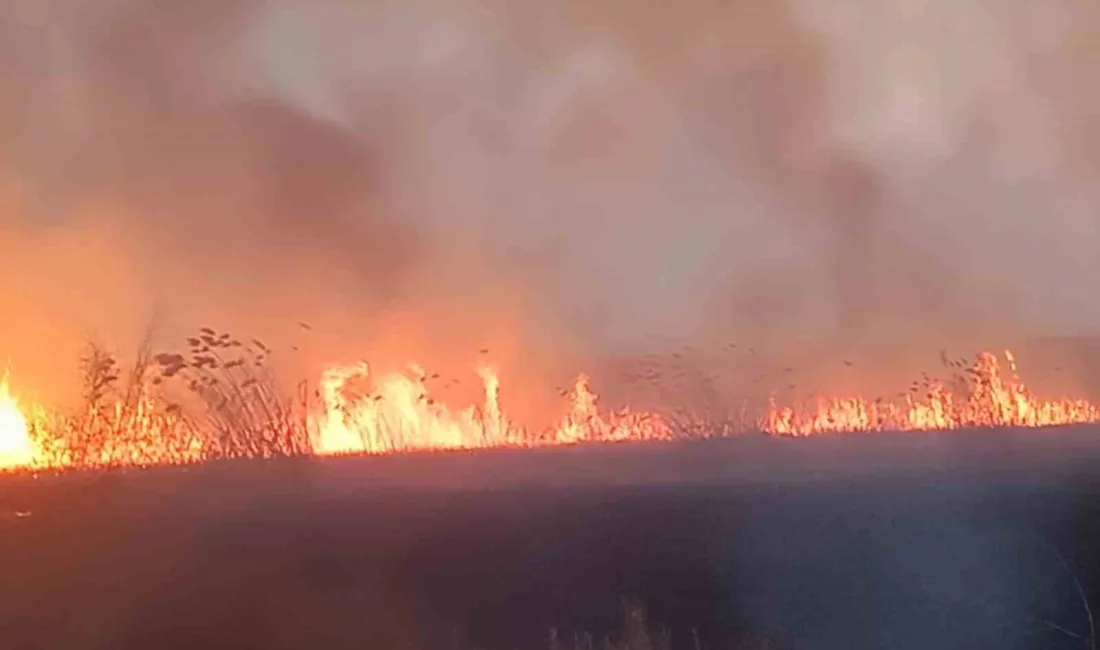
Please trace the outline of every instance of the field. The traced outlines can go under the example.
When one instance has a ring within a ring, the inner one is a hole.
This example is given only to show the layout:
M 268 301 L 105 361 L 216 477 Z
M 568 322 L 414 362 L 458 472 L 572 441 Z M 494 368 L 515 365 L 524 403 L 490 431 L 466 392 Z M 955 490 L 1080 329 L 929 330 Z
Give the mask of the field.
M 1100 275 L 1100 84 L 1100 2 L 919 1 L 602 2 L 170 0 L 0 0 L 0 650 L 1097 650 L 1100 597 L 1100 308 L 1092 281 Z
M 0 624 L 6 647 L 63 649 L 310 648 L 534 649 L 550 647 L 552 629 L 561 647 L 602 647 L 603 637 L 620 633 L 624 603 L 644 608 L 657 640 L 666 626 L 672 648 L 1091 648 L 1083 596 L 1100 594 L 1100 482 L 1096 477 L 1100 440 L 1094 428 L 832 436 L 797 440 L 759 436 L 679 444 L 649 443 L 371 457 L 228 461 L 195 467 L 0 477 Z

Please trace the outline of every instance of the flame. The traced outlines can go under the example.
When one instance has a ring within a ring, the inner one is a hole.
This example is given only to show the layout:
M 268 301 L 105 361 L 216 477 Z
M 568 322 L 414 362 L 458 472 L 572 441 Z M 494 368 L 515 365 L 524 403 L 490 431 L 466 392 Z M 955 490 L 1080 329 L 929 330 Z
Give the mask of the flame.
M 105 467 L 129 467 L 193 463 L 205 459 L 203 444 L 193 427 L 177 415 L 170 414 L 148 391 L 142 391 L 127 401 L 88 406 L 85 412 L 69 415 L 51 411 L 36 405 L 21 407 L 10 391 L 8 378 L 6 374 L 0 381 L 0 471 L 26 468 Z
M 564 394 L 562 417 L 541 428 L 527 428 L 512 420 L 505 409 L 500 376 L 488 365 L 476 369 L 483 389 L 479 402 L 459 407 L 444 403 L 432 395 L 433 378 L 415 364 L 399 372 L 377 373 L 365 362 L 334 366 L 323 370 L 314 402 L 304 396 L 300 411 L 290 405 L 269 419 L 254 420 L 260 410 L 283 407 L 277 402 L 247 402 L 248 394 L 272 397 L 267 388 L 246 388 L 248 381 L 230 391 L 241 401 L 219 402 L 210 421 L 188 420 L 149 385 L 118 395 L 118 403 L 98 402 L 70 416 L 36 406 L 21 406 L 11 394 L 6 374 L 0 382 L 0 469 L 47 468 L 83 468 L 194 463 L 216 458 L 288 455 L 302 453 L 322 455 L 399 453 L 413 451 L 546 446 L 597 442 L 652 441 L 732 435 L 753 427 L 716 424 L 696 418 L 602 408 L 587 376 L 581 374 Z M 926 378 L 897 400 L 850 397 L 819 398 L 808 404 L 781 406 L 772 399 L 756 426 L 770 435 L 801 436 L 837 432 L 868 432 L 888 430 L 945 430 L 976 427 L 1043 427 L 1100 422 L 1100 407 L 1080 398 L 1040 399 L 1018 378 L 1016 357 L 1007 350 L 1001 355 L 981 352 L 970 365 L 951 365 L 961 373 L 948 382 Z
M 9 469 L 23 467 L 31 465 L 34 459 L 34 447 L 30 435 L 30 428 L 26 418 L 20 409 L 18 402 L 11 393 L 7 373 L 0 379 L 0 469 Z
M 1100 407 L 1082 399 L 1042 399 L 1035 397 L 1017 375 L 1016 357 L 1007 349 L 1003 354 L 1008 366 L 1007 372 L 1002 368 L 999 357 L 989 352 L 980 353 L 975 360 L 951 386 L 943 382 L 929 379 L 917 384 L 900 401 L 878 400 L 871 401 L 860 397 L 836 398 L 819 398 L 812 404 L 796 406 L 778 406 L 773 399 L 760 426 L 764 431 L 775 435 L 804 436 L 824 433 L 880 431 L 885 430 L 944 430 L 985 427 L 1049 427 L 1100 422 Z
M 511 421 L 501 407 L 499 376 L 491 369 L 483 366 L 478 372 L 484 387 L 483 403 L 455 410 L 435 400 L 430 394 L 424 373 L 415 366 L 408 372 L 374 377 L 366 363 L 334 367 L 325 372 L 321 381 L 321 410 L 311 421 L 315 452 L 321 454 L 369 453 L 373 454 L 420 450 L 466 449 L 493 447 L 522 447 L 583 442 L 668 439 L 672 437 L 671 427 L 660 416 L 623 411 L 601 414 L 597 406 L 598 398 L 589 387 L 588 378 L 583 375 L 577 379 L 569 396 L 573 407 L 559 424 L 542 431 L 527 429 Z M 371 390 L 356 396 L 350 386 L 353 381 L 366 383 Z

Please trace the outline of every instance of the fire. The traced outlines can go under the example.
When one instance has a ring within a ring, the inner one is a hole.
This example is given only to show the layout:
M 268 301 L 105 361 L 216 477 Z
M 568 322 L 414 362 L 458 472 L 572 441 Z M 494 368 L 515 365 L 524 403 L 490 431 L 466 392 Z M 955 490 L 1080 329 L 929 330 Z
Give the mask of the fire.
M 432 395 L 438 377 L 413 364 L 401 372 L 377 373 L 366 363 L 331 366 L 322 373 L 314 399 L 303 387 L 296 399 L 283 397 L 261 360 L 270 350 L 258 343 L 256 356 L 241 360 L 228 355 L 248 347 L 209 330 L 191 343 L 196 356 L 158 355 L 161 371 L 123 389 L 100 394 L 82 409 L 70 414 L 19 404 L 11 393 L 6 375 L 0 383 L 0 469 L 123 467 L 194 463 L 220 458 L 397 453 L 414 451 L 546 446 L 599 442 L 660 441 L 733 435 L 754 427 L 708 422 L 692 416 L 603 409 L 586 375 L 580 375 L 563 395 L 562 415 L 547 425 L 533 428 L 520 425 L 509 416 L 500 375 L 489 365 L 476 369 L 483 390 L 477 403 L 455 406 Z M 1100 408 L 1084 399 L 1039 399 L 1018 377 L 1015 357 L 1008 350 L 1001 355 L 981 353 L 971 362 L 950 363 L 957 375 L 947 381 L 925 378 L 895 400 L 854 397 L 822 397 L 809 404 L 782 407 L 772 400 L 754 429 L 771 435 L 802 436 L 835 432 L 868 432 L 888 430 L 945 430 L 976 427 L 1043 427 L 1100 422 Z M 161 384 L 182 381 L 202 408 L 190 412 L 169 400 Z
M 0 380 L 0 469 L 8 469 L 29 466 L 34 461 L 34 448 L 30 435 L 30 428 L 26 418 L 20 409 L 18 402 L 11 393 L 7 373 Z
M 918 383 L 900 400 L 869 400 L 859 397 L 837 398 L 821 398 L 812 404 L 792 407 L 778 405 L 772 401 L 760 427 L 765 431 L 775 435 L 802 436 L 824 433 L 894 430 L 942 430 L 985 427 L 1048 427 L 1100 422 L 1100 408 L 1086 400 L 1065 398 L 1049 400 L 1036 397 L 1018 377 L 1015 356 L 1007 349 L 1003 355 L 1008 367 L 1003 369 L 998 355 L 982 352 L 970 367 L 952 364 L 964 372 L 951 383 L 929 379 Z
M 481 403 L 455 410 L 431 397 L 425 373 L 415 365 L 406 372 L 375 377 L 366 363 L 331 368 L 321 377 L 321 409 L 310 421 L 314 433 L 314 452 L 321 454 L 369 453 L 374 454 L 421 450 L 467 449 L 494 447 L 522 447 L 583 442 L 668 439 L 672 437 L 671 426 L 660 416 L 623 411 L 601 414 L 597 406 L 598 398 L 590 389 L 587 376 L 579 376 L 568 396 L 573 406 L 558 424 L 544 430 L 531 430 L 517 425 L 508 418 L 501 405 L 499 376 L 491 369 L 483 367 L 478 370 L 485 394 Z M 364 384 L 369 390 L 355 394 L 352 383 Z
M 36 407 L 31 418 L 33 431 L 40 432 L 40 445 L 33 464 L 46 468 L 79 467 L 83 468 L 128 467 L 195 463 L 206 459 L 202 440 L 189 422 L 169 411 L 151 395 L 142 393 L 129 399 L 98 405 L 90 405 L 83 411 L 69 415 L 49 412 Z
M 360 453 L 381 453 L 420 449 L 462 449 L 503 443 L 501 432 L 488 414 L 498 412 L 496 383 L 486 383 L 485 405 L 482 410 L 472 406 L 455 412 L 430 397 L 423 373 L 414 367 L 407 373 L 398 373 L 375 379 L 366 363 L 327 369 L 321 379 L 322 410 L 313 417 L 313 427 L 316 432 L 314 449 L 323 454 Z M 356 396 L 352 391 L 351 382 L 369 383 L 373 390 Z

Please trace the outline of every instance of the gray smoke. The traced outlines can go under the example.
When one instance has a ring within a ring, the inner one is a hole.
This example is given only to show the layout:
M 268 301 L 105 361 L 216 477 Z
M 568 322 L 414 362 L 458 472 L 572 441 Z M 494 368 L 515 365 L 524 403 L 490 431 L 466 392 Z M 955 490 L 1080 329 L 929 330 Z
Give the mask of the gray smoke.
M 1100 9 L 1085 0 L 1053 2 L 866 0 L 842 3 L 691 0 L 657 7 L 624 2 L 383 2 L 11 0 L 0 9 L 0 220 L 0 306 L 9 322 L 0 350 L 41 382 L 68 364 L 75 342 L 91 328 L 125 340 L 157 310 L 176 320 L 275 332 L 273 321 L 310 319 L 328 332 L 319 356 L 332 357 L 348 346 L 368 356 L 380 346 L 419 355 L 506 338 L 507 357 L 539 359 L 560 357 L 562 346 L 591 353 L 651 346 L 658 338 L 858 341 L 1088 331 L 1100 324 L 1100 307 L 1088 289 L 1100 266 L 1096 191 L 1099 94 L 1088 81 L 1100 60 Z

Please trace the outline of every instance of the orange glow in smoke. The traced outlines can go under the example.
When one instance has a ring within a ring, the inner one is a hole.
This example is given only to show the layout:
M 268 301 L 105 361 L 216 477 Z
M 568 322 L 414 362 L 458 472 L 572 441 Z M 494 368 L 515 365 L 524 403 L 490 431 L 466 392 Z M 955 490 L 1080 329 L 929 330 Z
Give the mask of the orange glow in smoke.
M 1009 351 L 1005 351 L 1006 371 L 997 355 L 983 351 L 969 367 L 953 366 L 962 372 L 950 383 L 930 379 L 914 384 L 904 398 L 896 400 L 870 400 L 861 397 L 821 398 L 809 404 L 794 406 L 779 406 L 773 400 L 761 424 L 763 431 L 776 435 L 805 436 L 826 433 L 896 430 L 942 430 L 985 427 L 1048 427 L 1100 422 L 1100 408 L 1084 399 L 1042 399 L 1035 397 L 1017 375 L 1015 356 Z

